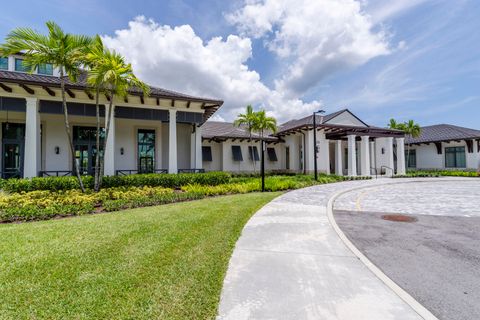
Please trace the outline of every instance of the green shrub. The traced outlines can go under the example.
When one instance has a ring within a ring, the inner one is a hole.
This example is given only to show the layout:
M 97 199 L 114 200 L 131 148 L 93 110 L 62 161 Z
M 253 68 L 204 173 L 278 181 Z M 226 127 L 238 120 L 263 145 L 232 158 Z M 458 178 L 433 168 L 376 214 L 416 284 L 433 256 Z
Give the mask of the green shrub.
M 211 172 L 207 173 L 183 174 L 143 174 L 123 176 L 107 176 L 103 178 L 103 188 L 122 187 L 144 187 L 142 186 L 173 188 L 177 189 L 184 185 L 190 184 L 213 185 L 223 184 L 228 182 L 230 178 L 230 174 L 223 172 Z M 38 177 L 29 179 L 15 179 L 1 180 L 2 187 L 5 191 L 12 192 L 26 192 L 38 190 L 45 190 L 54 191 L 79 189 L 79 185 L 76 177 Z M 89 176 L 83 176 L 82 179 L 85 187 L 91 189 L 94 183 L 93 177 Z

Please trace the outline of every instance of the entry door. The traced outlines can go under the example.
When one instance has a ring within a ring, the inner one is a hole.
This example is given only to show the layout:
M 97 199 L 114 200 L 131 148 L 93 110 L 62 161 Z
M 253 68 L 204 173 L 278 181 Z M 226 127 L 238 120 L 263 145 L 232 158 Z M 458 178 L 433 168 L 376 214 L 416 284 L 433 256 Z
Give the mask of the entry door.
M 2 159 L 2 178 L 19 178 L 23 177 L 24 148 L 24 142 L 25 124 L 3 123 L 2 128 L 2 150 L 3 154 Z
M 80 174 L 83 175 L 93 175 L 94 173 L 96 153 L 96 146 L 91 144 L 75 144 L 75 152 L 76 158 L 78 162 Z
M 13 142 L 4 142 L 2 150 L 4 151 L 3 163 L 2 174 L 3 178 L 11 178 L 16 177 L 18 178 L 22 176 L 23 168 L 23 143 Z

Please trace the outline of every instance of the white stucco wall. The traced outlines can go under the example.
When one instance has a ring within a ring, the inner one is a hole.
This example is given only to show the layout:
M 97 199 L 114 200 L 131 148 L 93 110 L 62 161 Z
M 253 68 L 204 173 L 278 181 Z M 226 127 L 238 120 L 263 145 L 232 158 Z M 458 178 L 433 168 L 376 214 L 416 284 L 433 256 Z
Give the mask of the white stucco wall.
M 416 150 L 416 159 L 417 169 L 445 169 L 445 148 L 450 147 L 454 147 L 461 146 L 465 147 L 466 167 L 468 169 L 478 169 L 480 164 L 480 155 L 477 151 L 476 142 L 474 144 L 473 152 L 469 153 L 465 141 L 461 141 L 459 142 L 442 142 L 442 153 L 438 155 L 436 146 L 432 143 L 427 145 L 424 144 L 420 145 L 411 146 L 411 150 Z
M 224 143 L 203 141 L 201 146 L 207 146 L 211 147 L 212 157 L 212 161 L 203 161 L 203 168 L 207 171 L 222 171 L 223 165 L 223 144 Z
M 363 123 L 358 119 L 350 113 L 346 111 L 342 113 L 333 118 L 327 122 L 326 121 L 327 124 L 348 125 L 356 126 L 365 127 L 365 124 Z

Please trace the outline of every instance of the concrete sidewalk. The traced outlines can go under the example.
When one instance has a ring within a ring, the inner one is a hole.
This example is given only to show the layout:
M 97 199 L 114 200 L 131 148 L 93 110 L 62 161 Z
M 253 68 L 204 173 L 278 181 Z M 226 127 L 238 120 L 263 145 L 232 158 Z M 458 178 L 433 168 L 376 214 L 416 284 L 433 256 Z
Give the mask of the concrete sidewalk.
M 357 187 L 388 183 L 383 180 L 356 181 L 316 186 L 290 192 L 281 196 L 265 206 L 252 217 L 246 225 L 233 253 L 224 283 L 219 310 L 219 319 L 369 319 L 422 319 L 417 313 L 378 278 L 347 248 L 330 224 L 326 212 L 327 203 L 331 196 L 341 191 Z

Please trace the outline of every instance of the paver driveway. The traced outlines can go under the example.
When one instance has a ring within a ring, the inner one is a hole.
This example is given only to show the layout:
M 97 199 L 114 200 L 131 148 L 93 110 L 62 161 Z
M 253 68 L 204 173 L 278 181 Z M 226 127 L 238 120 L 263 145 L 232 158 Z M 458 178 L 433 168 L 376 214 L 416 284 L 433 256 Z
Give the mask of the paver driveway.
M 404 183 L 364 189 L 347 193 L 339 197 L 335 203 L 335 220 L 352 242 L 382 271 L 440 319 L 480 319 L 480 236 L 480 179 L 472 178 L 463 180 L 453 179 L 449 181 L 431 179 L 413 183 Z M 417 218 L 418 222 L 410 223 L 385 221 L 380 217 L 387 213 L 403 213 Z

